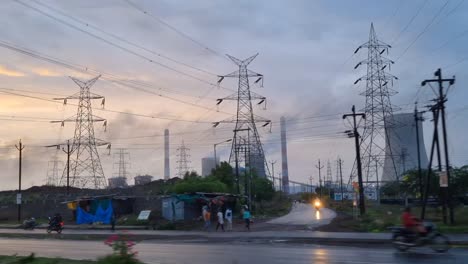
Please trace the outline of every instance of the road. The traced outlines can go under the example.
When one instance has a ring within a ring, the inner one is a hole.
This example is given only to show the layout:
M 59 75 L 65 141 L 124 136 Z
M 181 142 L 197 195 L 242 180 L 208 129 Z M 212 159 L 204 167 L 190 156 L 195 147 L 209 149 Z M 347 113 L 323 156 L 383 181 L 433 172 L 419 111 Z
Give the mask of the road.
M 296 203 L 290 213 L 282 217 L 277 218 L 268 222 L 270 224 L 298 225 L 303 225 L 307 226 L 311 228 L 316 227 L 323 225 L 329 224 L 332 219 L 336 217 L 336 213 L 329 209 L 325 208 L 321 208 L 320 211 L 316 211 L 312 205 L 303 203 Z
M 393 248 L 345 247 L 310 245 L 294 245 L 277 243 L 265 244 L 197 244 L 165 244 L 148 241 L 135 246 L 138 253 L 139 259 L 146 263 L 171 264 L 197 263 L 210 264 L 234 263 L 238 264 L 245 263 L 287 263 L 342 264 L 346 263 L 353 264 L 372 264 L 411 263 L 422 261 L 426 264 L 441 263 L 448 263 L 455 264 L 468 263 L 468 250 L 459 248 L 451 250 L 448 254 L 433 253 L 428 249 L 418 249 L 408 253 L 398 253 Z M 95 259 L 106 254 L 111 253 L 111 249 L 101 242 L 64 240 L 6 239 L 0 239 L 0 255 L 27 255 L 34 251 L 38 256 L 51 257 L 62 257 L 74 259 Z

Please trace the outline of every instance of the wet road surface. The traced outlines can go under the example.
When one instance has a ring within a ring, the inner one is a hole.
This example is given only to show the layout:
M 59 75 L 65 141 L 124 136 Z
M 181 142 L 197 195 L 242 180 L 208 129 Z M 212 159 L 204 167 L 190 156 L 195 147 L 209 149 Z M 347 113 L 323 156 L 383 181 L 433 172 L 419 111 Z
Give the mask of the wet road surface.
M 399 253 L 392 248 L 348 247 L 311 245 L 267 244 L 234 244 L 230 243 L 224 244 L 205 244 L 165 243 L 148 241 L 136 245 L 139 259 L 146 263 L 173 264 L 193 264 L 200 263 L 205 264 L 234 263 L 238 264 L 243 263 L 312 263 L 323 264 L 328 263 L 339 264 L 343 263 L 360 264 L 414 263 L 421 262 L 425 264 L 440 263 L 446 263 L 455 264 L 468 263 L 468 248 L 455 248 L 444 254 L 433 253 L 429 248 L 414 249 L 408 253 Z M 11 255 L 15 254 L 24 255 L 34 252 L 39 256 L 50 257 L 63 257 L 75 259 L 95 259 L 101 256 L 111 253 L 111 249 L 101 242 L 89 241 L 17 239 L 0 239 L 0 255 Z
M 321 208 L 318 212 L 311 204 L 297 203 L 293 207 L 290 213 L 284 216 L 275 219 L 268 222 L 270 224 L 296 225 L 302 225 L 310 227 L 317 227 L 323 225 L 329 224 L 332 219 L 336 217 L 336 213 L 328 208 Z

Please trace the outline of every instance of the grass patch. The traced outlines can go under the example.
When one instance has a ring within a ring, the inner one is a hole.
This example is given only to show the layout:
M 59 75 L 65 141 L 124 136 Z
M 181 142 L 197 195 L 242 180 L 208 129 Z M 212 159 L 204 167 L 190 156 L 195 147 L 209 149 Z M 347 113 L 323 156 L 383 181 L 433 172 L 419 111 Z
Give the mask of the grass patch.
M 25 257 L 15 256 L 0 256 L 0 263 L 3 264 L 95 264 L 98 262 L 87 260 L 74 260 L 59 258 L 47 258 L 37 257 L 33 254 L 30 255 Z
M 353 216 L 352 204 L 347 201 L 345 203 L 329 201 L 329 206 L 340 214 L 341 218 L 337 219 L 331 223 L 329 227 L 325 227 L 327 231 L 334 231 L 333 228 L 340 232 L 348 231 L 351 232 L 386 232 L 388 231 L 387 227 L 401 225 L 401 215 L 404 208 L 403 206 L 378 204 L 370 202 L 366 203 L 366 215 L 362 217 Z M 442 233 L 468 233 L 468 207 L 457 207 L 455 210 L 455 215 L 456 225 L 451 225 L 443 224 L 442 217 L 442 210 L 439 208 L 427 208 L 426 213 L 426 219 L 436 224 Z M 420 216 L 421 208 L 412 208 L 412 213 L 417 216 Z M 356 210 L 353 214 L 356 215 Z

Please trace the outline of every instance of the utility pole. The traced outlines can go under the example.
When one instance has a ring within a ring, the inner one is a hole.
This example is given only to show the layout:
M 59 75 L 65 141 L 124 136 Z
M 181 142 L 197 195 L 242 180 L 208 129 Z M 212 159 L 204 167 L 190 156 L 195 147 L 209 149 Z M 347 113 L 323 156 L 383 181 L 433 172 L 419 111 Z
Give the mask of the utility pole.
M 18 221 L 20 224 L 21 220 L 21 208 L 22 198 L 21 187 L 22 169 L 22 150 L 24 149 L 24 145 L 22 145 L 22 142 L 20 138 L 19 143 L 19 145 L 15 145 L 19 152 L 19 185 L 17 197 L 18 213 Z
M 448 146 L 446 126 L 445 105 L 446 100 L 447 102 L 447 95 L 444 91 L 443 83 L 449 83 L 449 87 L 455 83 L 455 75 L 453 78 L 445 79 L 442 78 L 442 72 L 440 68 L 434 73 L 436 79 L 428 79 L 423 81 L 421 85 L 424 86 L 428 83 L 438 83 L 438 103 L 437 105 L 440 111 L 442 124 L 442 131 L 444 143 L 444 152 L 446 169 L 447 181 L 447 187 L 443 187 L 443 190 L 446 195 L 450 213 L 450 223 L 453 224 L 455 223 L 453 203 L 452 200 L 452 195 L 450 191 L 451 185 L 450 164 L 449 159 Z
M 312 190 L 313 186 L 312 188 L 313 184 L 313 176 L 311 176 L 309 177 L 310 185 L 310 193 L 312 193 Z
M 343 183 L 342 172 L 342 168 L 343 162 L 340 157 L 338 160 L 339 171 L 340 179 L 340 188 L 342 200 L 341 200 L 343 204 L 344 200 Z
M 274 178 L 274 174 L 275 176 L 274 171 L 274 165 L 275 165 L 277 161 L 276 160 L 274 161 L 270 161 L 270 163 L 272 167 L 272 174 L 273 180 Z M 274 180 L 273 181 L 274 184 Z
M 418 181 L 420 196 L 420 201 L 422 205 L 423 199 L 423 193 L 422 174 L 421 161 L 420 146 L 419 127 L 419 122 L 421 122 L 425 120 L 420 115 L 424 112 L 418 112 L 417 103 L 415 103 L 415 109 L 414 113 L 416 136 L 417 149 L 418 169 Z
M 345 119 L 350 116 L 354 117 L 353 118 L 353 132 L 347 131 L 346 130 L 347 135 L 355 138 L 356 157 L 357 163 L 358 182 L 359 186 L 359 202 L 360 214 L 361 216 L 365 214 L 366 208 L 365 210 L 364 191 L 362 175 L 362 166 L 361 161 L 360 146 L 359 142 L 360 136 L 358 132 L 357 127 L 356 116 L 360 116 L 363 120 L 367 116 L 363 113 L 356 113 L 355 108 L 355 106 L 353 105 L 351 114 L 347 114 L 343 115 L 343 119 Z
M 321 199 L 322 195 L 322 186 L 321 173 L 321 169 L 325 168 L 324 167 L 324 165 L 321 165 L 321 162 L 319 158 L 318 162 L 318 166 L 317 164 L 316 167 L 319 171 L 319 185 L 320 191 L 319 196 Z
M 70 140 L 67 140 L 67 149 L 65 150 L 66 149 L 62 147 L 62 151 L 66 153 L 67 155 L 67 175 L 66 174 L 67 180 L 67 195 L 69 195 L 70 183 L 69 181 L 70 177 L 70 157 L 74 150 L 70 146 Z

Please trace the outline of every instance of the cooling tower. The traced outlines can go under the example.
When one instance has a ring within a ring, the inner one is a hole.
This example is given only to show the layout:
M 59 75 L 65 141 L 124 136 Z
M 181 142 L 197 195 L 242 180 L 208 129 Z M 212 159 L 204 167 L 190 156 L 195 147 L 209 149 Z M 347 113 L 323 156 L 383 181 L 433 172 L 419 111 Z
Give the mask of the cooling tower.
M 169 147 L 169 130 L 167 129 L 165 129 L 164 134 L 164 180 L 169 180 L 170 176 L 170 172 Z
M 282 164 L 282 188 L 283 192 L 288 193 L 289 193 L 289 180 L 288 171 L 287 152 L 287 148 L 286 129 L 285 118 L 281 117 L 280 121 L 281 131 L 281 144 Z
M 415 118 L 413 113 L 404 113 L 400 114 L 394 114 L 394 126 L 386 129 L 386 134 L 389 138 L 387 142 L 385 151 L 386 155 L 383 172 L 381 179 L 383 181 L 394 181 L 406 171 L 418 168 L 417 143 Z M 425 147 L 423 133 L 422 121 L 418 121 L 419 138 L 421 162 L 421 166 L 423 169 L 428 167 L 428 160 Z

